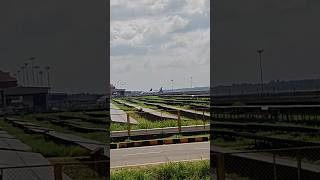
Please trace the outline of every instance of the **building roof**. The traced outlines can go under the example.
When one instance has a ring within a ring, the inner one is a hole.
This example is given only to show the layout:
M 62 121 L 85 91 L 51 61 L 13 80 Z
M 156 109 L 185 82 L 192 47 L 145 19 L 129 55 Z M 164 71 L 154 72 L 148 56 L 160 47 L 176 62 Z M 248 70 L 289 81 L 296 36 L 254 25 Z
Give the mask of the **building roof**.
M 0 70 L 0 82 L 16 82 L 17 80 L 17 79 L 9 75 L 11 74 L 7 72 L 4 72 Z
M 16 87 L 17 85 L 17 79 L 11 76 L 10 75 L 8 72 L 4 72 L 0 70 L 0 88 L 7 88 Z

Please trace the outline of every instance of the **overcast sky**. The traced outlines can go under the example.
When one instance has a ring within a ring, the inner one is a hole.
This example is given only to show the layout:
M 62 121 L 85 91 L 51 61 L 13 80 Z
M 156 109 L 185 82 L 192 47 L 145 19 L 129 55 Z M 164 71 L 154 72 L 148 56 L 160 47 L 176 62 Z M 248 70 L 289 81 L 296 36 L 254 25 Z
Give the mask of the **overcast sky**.
M 209 86 L 210 80 L 210 12 L 209 0 L 111 0 L 111 81 L 114 85 L 132 90 L 141 90 L 158 89 L 162 87 L 166 89 L 171 89 L 171 79 L 175 88 L 190 87 L 192 76 L 193 87 L 198 86 Z
M 0 0 L 0 21 L 1 25 L 0 32 L 0 70 L 15 72 L 32 56 L 36 57 L 35 63 L 42 67 L 51 66 L 51 82 L 53 92 L 69 92 L 73 93 L 84 92 L 105 92 L 109 84 L 108 75 L 109 69 L 107 65 L 107 36 L 106 1 L 68 0 Z M 31 79 L 31 72 L 29 76 Z
M 171 79 L 174 80 L 174 88 L 190 87 L 190 77 L 193 76 L 193 86 L 208 86 L 211 79 L 214 85 L 241 82 L 259 82 L 259 66 L 256 48 L 264 48 L 263 59 L 264 80 L 288 80 L 293 79 L 320 78 L 319 44 L 320 40 L 320 24 L 318 23 L 320 15 L 320 0 L 314 0 L 216 0 L 214 14 L 214 61 L 210 63 L 210 22 L 210 11 L 209 0 L 111 0 L 111 63 L 111 83 L 135 90 L 159 89 L 162 85 L 165 89 L 171 88 Z M 107 46 L 106 11 L 105 1 L 69 0 L 0 0 L 0 7 L 0 69 L 14 72 L 31 56 L 35 56 L 40 66 L 51 66 L 52 82 L 55 91 L 64 92 L 104 92 L 108 86 Z M 210 78 L 210 69 L 214 78 Z
M 212 66 L 211 70 L 213 75 L 212 81 L 212 85 L 227 84 L 243 82 L 260 82 L 260 72 L 258 55 L 256 51 L 259 47 L 265 50 L 262 56 L 263 74 L 265 81 L 276 80 L 290 80 L 312 78 L 320 78 L 320 56 L 319 52 L 320 44 L 320 26 L 319 22 L 320 12 L 320 0 L 224 0 L 216 0 L 214 12 L 214 31 L 215 35 L 213 43 L 214 52 Z

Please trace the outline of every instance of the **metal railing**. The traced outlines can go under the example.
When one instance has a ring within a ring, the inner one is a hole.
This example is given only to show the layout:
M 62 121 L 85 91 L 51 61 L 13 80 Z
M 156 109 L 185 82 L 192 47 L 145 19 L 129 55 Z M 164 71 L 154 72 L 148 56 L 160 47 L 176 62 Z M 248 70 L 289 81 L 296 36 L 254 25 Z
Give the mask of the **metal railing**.
M 198 110 L 193 112 L 191 112 L 180 110 L 158 110 L 150 109 L 147 111 L 138 110 L 134 111 L 128 111 L 121 113 L 111 113 L 111 119 L 114 118 L 122 119 L 122 124 L 121 122 L 117 123 L 113 121 L 113 124 L 111 124 L 111 136 L 117 134 L 121 134 L 126 135 L 129 139 L 133 136 L 144 135 L 160 135 L 163 137 L 167 135 L 174 134 L 179 134 L 179 135 L 183 133 L 187 134 L 196 133 L 203 133 L 208 134 L 210 127 L 210 118 L 203 109 L 202 111 Z M 136 119 L 137 123 L 134 123 Z
M 211 159 L 213 175 L 215 177 L 219 180 L 223 180 L 228 179 L 228 177 L 239 179 L 270 180 L 285 180 L 320 179 L 320 146 L 316 146 L 312 147 L 307 147 L 291 148 L 277 149 L 246 151 L 219 152 L 215 150 L 211 151 Z

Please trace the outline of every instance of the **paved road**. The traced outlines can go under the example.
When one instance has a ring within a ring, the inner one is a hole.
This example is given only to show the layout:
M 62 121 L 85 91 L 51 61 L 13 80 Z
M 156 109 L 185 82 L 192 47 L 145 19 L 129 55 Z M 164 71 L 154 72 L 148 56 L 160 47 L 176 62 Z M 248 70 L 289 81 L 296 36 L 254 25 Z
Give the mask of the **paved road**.
M 117 101 L 117 102 L 134 108 L 139 109 L 144 112 L 161 118 L 161 117 L 167 119 L 177 119 L 179 118 L 175 115 L 168 114 L 164 113 L 148 108 L 143 107 L 136 104 L 135 104 L 121 101 Z
M 127 123 L 127 115 L 124 111 L 120 109 L 116 106 L 114 104 L 110 103 L 110 109 L 111 121 L 116 122 L 123 123 Z M 130 117 L 130 123 L 133 124 L 138 124 L 138 123 L 134 118 Z
M 111 157 L 111 168 L 142 165 L 151 164 L 157 164 L 169 162 L 184 161 L 193 160 L 208 159 L 210 154 L 210 149 L 209 142 L 201 142 L 199 143 L 173 144 L 171 145 L 163 145 L 144 147 L 131 148 L 117 149 L 112 149 L 110 153 Z

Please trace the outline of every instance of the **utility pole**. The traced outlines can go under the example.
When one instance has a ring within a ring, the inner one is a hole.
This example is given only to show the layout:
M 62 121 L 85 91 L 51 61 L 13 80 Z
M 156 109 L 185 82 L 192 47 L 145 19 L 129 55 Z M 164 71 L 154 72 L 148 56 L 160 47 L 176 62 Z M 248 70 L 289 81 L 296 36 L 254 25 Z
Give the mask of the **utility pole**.
M 190 87 L 193 88 L 192 75 L 190 78 Z
M 264 89 L 263 85 L 264 87 L 263 82 L 263 74 L 262 59 L 262 54 L 264 51 L 264 49 L 258 49 L 257 52 L 259 56 L 259 58 L 260 64 L 259 62 L 260 66 L 260 76 L 261 90 L 261 95 L 262 97 L 264 90 Z

